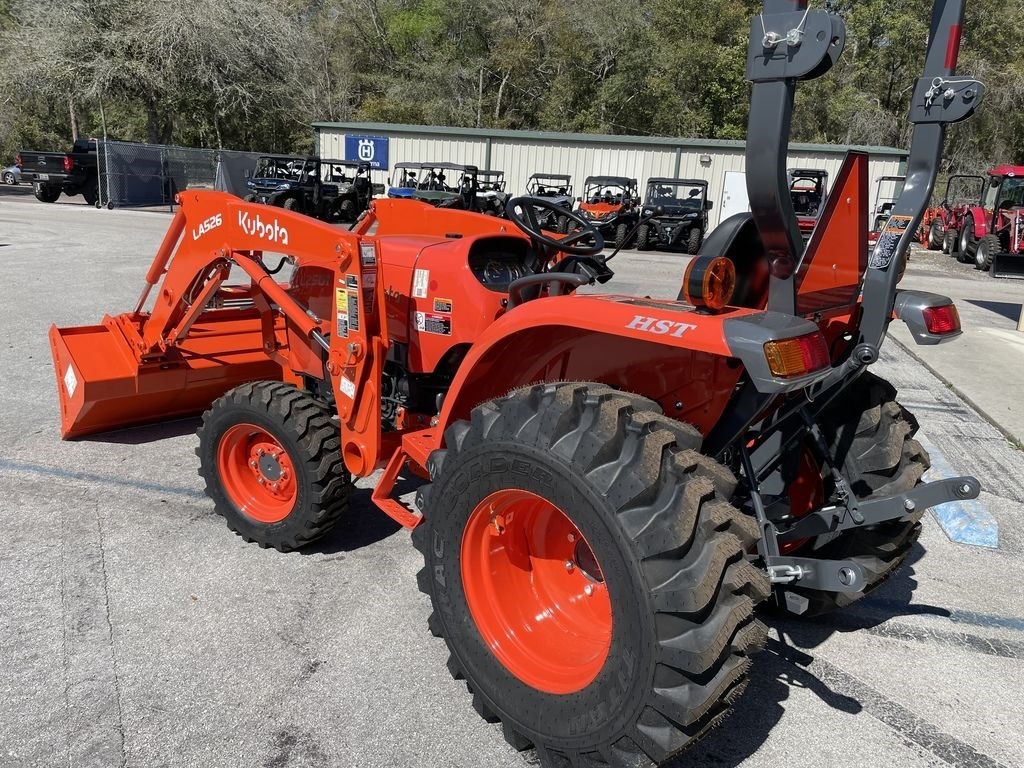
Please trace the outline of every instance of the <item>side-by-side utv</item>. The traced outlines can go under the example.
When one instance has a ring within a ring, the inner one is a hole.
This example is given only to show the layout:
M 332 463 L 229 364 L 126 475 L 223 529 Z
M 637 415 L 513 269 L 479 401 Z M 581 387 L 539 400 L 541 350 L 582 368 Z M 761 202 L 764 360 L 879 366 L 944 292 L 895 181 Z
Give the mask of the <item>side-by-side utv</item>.
M 476 166 L 445 162 L 407 162 L 394 165 L 387 194 L 390 198 L 418 200 L 439 208 L 447 208 L 471 210 L 476 209 L 478 188 L 477 177 L 479 172 Z
M 564 209 L 562 213 L 548 208 L 538 211 L 540 218 L 539 222 L 542 228 L 557 233 L 566 233 L 568 220 L 566 212 L 572 210 L 574 203 L 573 190 L 571 176 L 562 174 L 540 173 L 534 173 L 529 177 L 526 187 L 526 196 L 542 197 Z
M 613 176 L 590 176 L 585 179 L 583 196 L 578 198 L 577 213 L 599 230 L 603 236 L 613 239 L 614 248 L 623 248 L 628 246 L 632 240 L 639 220 L 640 198 L 636 179 Z
M 64 438 L 199 413 L 198 467 L 213 507 L 244 540 L 287 553 L 323 537 L 349 510 L 355 480 L 383 470 L 369 499 L 408 530 L 424 561 L 416 582 L 430 602 L 429 631 L 448 647 L 450 674 L 466 683 L 472 704 L 518 750 L 532 749 L 543 767 L 635 768 L 664 762 L 722 723 L 742 694 L 767 633 L 756 609 L 763 604 L 804 617 L 844 607 L 886 582 L 912 550 L 928 507 L 980 494 L 973 476 L 923 480 L 930 458 L 915 437 L 919 422 L 898 400 L 895 388 L 871 371 L 891 321 L 903 321 L 919 344 L 947 342 L 961 334 L 957 310 L 948 297 L 897 287 L 906 257 L 934 185 L 947 124 L 968 118 L 982 97 L 983 85 L 955 72 L 964 3 L 936 0 L 923 75 L 909 91 L 913 132 L 905 185 L 874 248 L 868 253 L 868 156 L 850 151 L 805 247 L 784 171 L 796 85 L 829 73 L 845 46 L 843 19 L 789 0 L 769 0 L 750 26 L 746 77 L 752 82 L 745 174 L 752 211 L 724 219 L 688 264 L 676 299 L 576 291 L 584 285 L 616 286 L 597 221 L 573 211 L 567 236 L 542 229 L 537 210 L 565 211 L 544 197 L 516 197 L 507 205 L 508 220 L 401 199 L 378 199 L 351 231 L 212 191 L 185 191 L 132 312 L 103 318 L 102 324 L 50 329 Z M 412 505 L 396 492 L 398 477 L 422 480 Z
M 801 234 L 805 239 L 809 237 L 817 223 L 827 197 L 827 190 L 828 172 L 818 169 L 810 169 L 794 168 L 788 170 L 789 184 L 789 191 Z
M 505 207 L 509 197 L 505 187 L 505 175 L 503 170 L 478 170 L 476 176 L 477 190 L 472 209 L 478 212 L 494 216 L 505 216 Z
M 652 177 L 648 181 L 646 194 L 641 214 L 643 218 L 637 230 L 635 244 L 638 251 L 650 248 L 682 248 L 687 254 L 697 254 L 707 230 L 708 212 L 712 207 L 712 202 L 707 199 L 708 182 L 703 180 Z
M 354 222 L 363 211 L 367 210 L 374 193 L 372 177 L 372 169 L 369 163 L 360 161 L 336 160 L 326 159 L 321 161 L 319 175 L 322 187 L 331 191 L 324 196 L 334 200 L 331 207 L 332 217 L 344 223 Z

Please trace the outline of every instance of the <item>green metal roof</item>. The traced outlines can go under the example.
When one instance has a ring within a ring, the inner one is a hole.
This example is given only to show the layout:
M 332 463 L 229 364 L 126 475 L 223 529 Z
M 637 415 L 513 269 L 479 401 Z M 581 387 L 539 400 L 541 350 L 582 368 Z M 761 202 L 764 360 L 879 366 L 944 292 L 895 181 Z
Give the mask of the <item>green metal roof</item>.
M 622 135 L 613 135 L 473 128 L 365 122 L 313 122 L 312 127 L 317 130 L 330 129 L 351 133 L 424 134 L 456 138 L 460 137 L 483 140 L 488 139 L 511 139 L 521 141 L 542 141 L 581 144 L 620 144 L 657 146 L 669 148 L 716 149 L 743 149 L 746 143 L 740 140 Z M 883 155 L 904 158 L 908 153 L 903 149 L 874 146 L 799 143 L 791 143 L 790 150 L 834 154 L 844 154 L 850 149 L 874 155 Z

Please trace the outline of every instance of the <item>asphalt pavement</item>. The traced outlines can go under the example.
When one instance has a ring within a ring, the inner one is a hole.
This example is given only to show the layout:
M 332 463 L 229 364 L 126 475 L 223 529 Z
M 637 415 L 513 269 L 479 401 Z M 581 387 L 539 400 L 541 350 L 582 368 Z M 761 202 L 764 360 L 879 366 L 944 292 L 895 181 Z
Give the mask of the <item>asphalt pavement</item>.
M 0 359 L 3 405 L 0 433 L 0 507 L 8 541 L 0 552 L 0 766 L 252 767 L 516 768 L 534 763 L 532 753 L 517 754 L 473 710 L 463 684 L 447 675 L 445 648 L 425 629 L 429 606 L 414 584 L 420 560 L 406 533 L 371 506 L 364 480 L 347 519 L 325 540 L 304 553 L 282 554 L 243 543 L 214 513 L 196 473 L 194 419 L 73 442 L 59 441 L 57 400 L 46 335 L 49 325 L 89 324 L 134 306 L 146 268 L 169 220 L 164 214 L 45 204 L 0 193 L 0 306 L 4 314 Z M 1003 434 L 1018 429 L 996 404 L 973 407 L 986 399 L 963 383 L 972 377 L 1003 377 L 1010 392 L 1020 392 L 1019 379 L 1005 380 L 1016 349 L 1009 340 L 982 353 L 973 329 L 946 354 L 888 343 L 875 370 L 898 386 L 902 402 L 920 418 L 923 435 L 952 472 L 976 474 L 984 486 L 979 507 L 998 526 L 995 548 L 955 543 L 931 515 L 906 567 L 880 590 L 854 607 L 816 622 L 771 620 L 771 638 L 734 716 L 675 766 L 830 766 L 1000 768 L 1024 765 L 1024 613 L 1021 584 L 1024 579 L 1024 454 Z M 1011 331 L 1003 304 L 1020 303 L 1024 283 L 999 285 L 940 255 L 914 255 L 904 285 L 958 294 L 965 324 Z M 673 255 L 625 252 L 612 263 L 618 273 L 608 290 L 674 296 L 686 258 Z

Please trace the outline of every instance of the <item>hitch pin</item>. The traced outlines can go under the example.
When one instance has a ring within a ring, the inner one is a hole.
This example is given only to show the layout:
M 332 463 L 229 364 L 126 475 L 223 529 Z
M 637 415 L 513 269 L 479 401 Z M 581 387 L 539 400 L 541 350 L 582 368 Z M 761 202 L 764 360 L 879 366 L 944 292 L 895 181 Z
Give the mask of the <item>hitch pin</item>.
M 790 583 L 798 580 L 802 578 L 807 574 L 804 568 L 800 566 L 785 564 L 787 565 L 776 565 L 768 566 L 767 570 L 769 577 L 771 583 Z

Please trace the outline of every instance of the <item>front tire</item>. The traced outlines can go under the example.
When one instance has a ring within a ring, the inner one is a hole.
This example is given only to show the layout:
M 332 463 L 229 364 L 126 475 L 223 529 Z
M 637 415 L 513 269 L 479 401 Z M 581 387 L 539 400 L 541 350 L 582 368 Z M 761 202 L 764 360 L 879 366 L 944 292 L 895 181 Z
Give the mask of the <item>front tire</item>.
M 615 245 L 616 249 L 622 249 L 627 247 L 630 227 L 627 223 L 621 223 L 616 226 Z
M 702 233 L 699 227 L 694 227 L 690 229 L 687 239 L 687 253 L 691 255 L 696 255 L 699 251 L 702 241 Z
M 643 224 L 637 230 L 635 246 L 637 250 L 643 251 L 650 247 L 650 230 L 648 224 Z
M 3 183 L 7 185 L 17 185 L 17 180 L 13 172 L 8 171 L 3 174 Z
M 282 206 L 285 210 L 294 211 L 300 211 L 300 208 L 298 199 L 293 197 L 289 197 L 284 201 Z
M 200 474 L 206 482 L 206 492 L 231 529 L 246 541 L 287 552 L 304 546 L 327 534 L 345 512 L 352 484 L 341 458 L 339 429 L 332 421 L 328 405 L 292 385 L 273 381 L 263 381 L 241 385 L 221 396 L 203 415 L 196 452 L 200 460 Z
M 727 502 L 737 483 L 731 471 L 696 452 L 701 436 L 692 428 L 661 416 L 653 402 L 599 384 L 540 384 L 475 408 L 468 422 L 455 422 L 445 433 L 446 448 L 433 452 L 428 463 L 433 482 L 416 496 L 425 519 L 412 538 L 426 560 L 417 582 L 431 600 L 430 630 L 445 640 L 451 653 L 448 666 L 455 679 L 465 679 L 477 712 L 488 721 L 501 720 L 504 737 L 517 749 L 535 748 L 542 766 L 652 766 L 685 748 L 724 718 L 746 685 L 751 655 L 762 647 L 766 632 L 752 611 L 770 593 L 766 576 L 745 559 L 758 534 L 755 522 Z
M 990 271 L 994 256 L 1002 251 L 1002 245 L 997 235 L 993 234 L 987 234 L 979 240 L 975 250 L 974 260 L 975 268 L 981 271 Z
M 936 251 L 942 248 L 944 240 L 944 233 L 941 219 L 935 217 L 931 223 L 928 230 L 926 246 L 928 250 Z
M 859 500 L 898 494 L 914 488 L 930 465 L 929 455 L 913 437 L 918 428 L 917 419 L 897 402 L 895 387 L 871 373 L 864 373 L 821 416 L 819 424 L 836 466 Z M 920 534 L 922 509 L 907 518 L 822 536 L 795 555 L 828 559 L 852 559 L 863 567 L 867 576 L 866 588 L 860 593 L 842 593 L 792 589 L 804 609 L 800 614 L 813 616 L 847 606 L 877 588 L 900 568 Z

